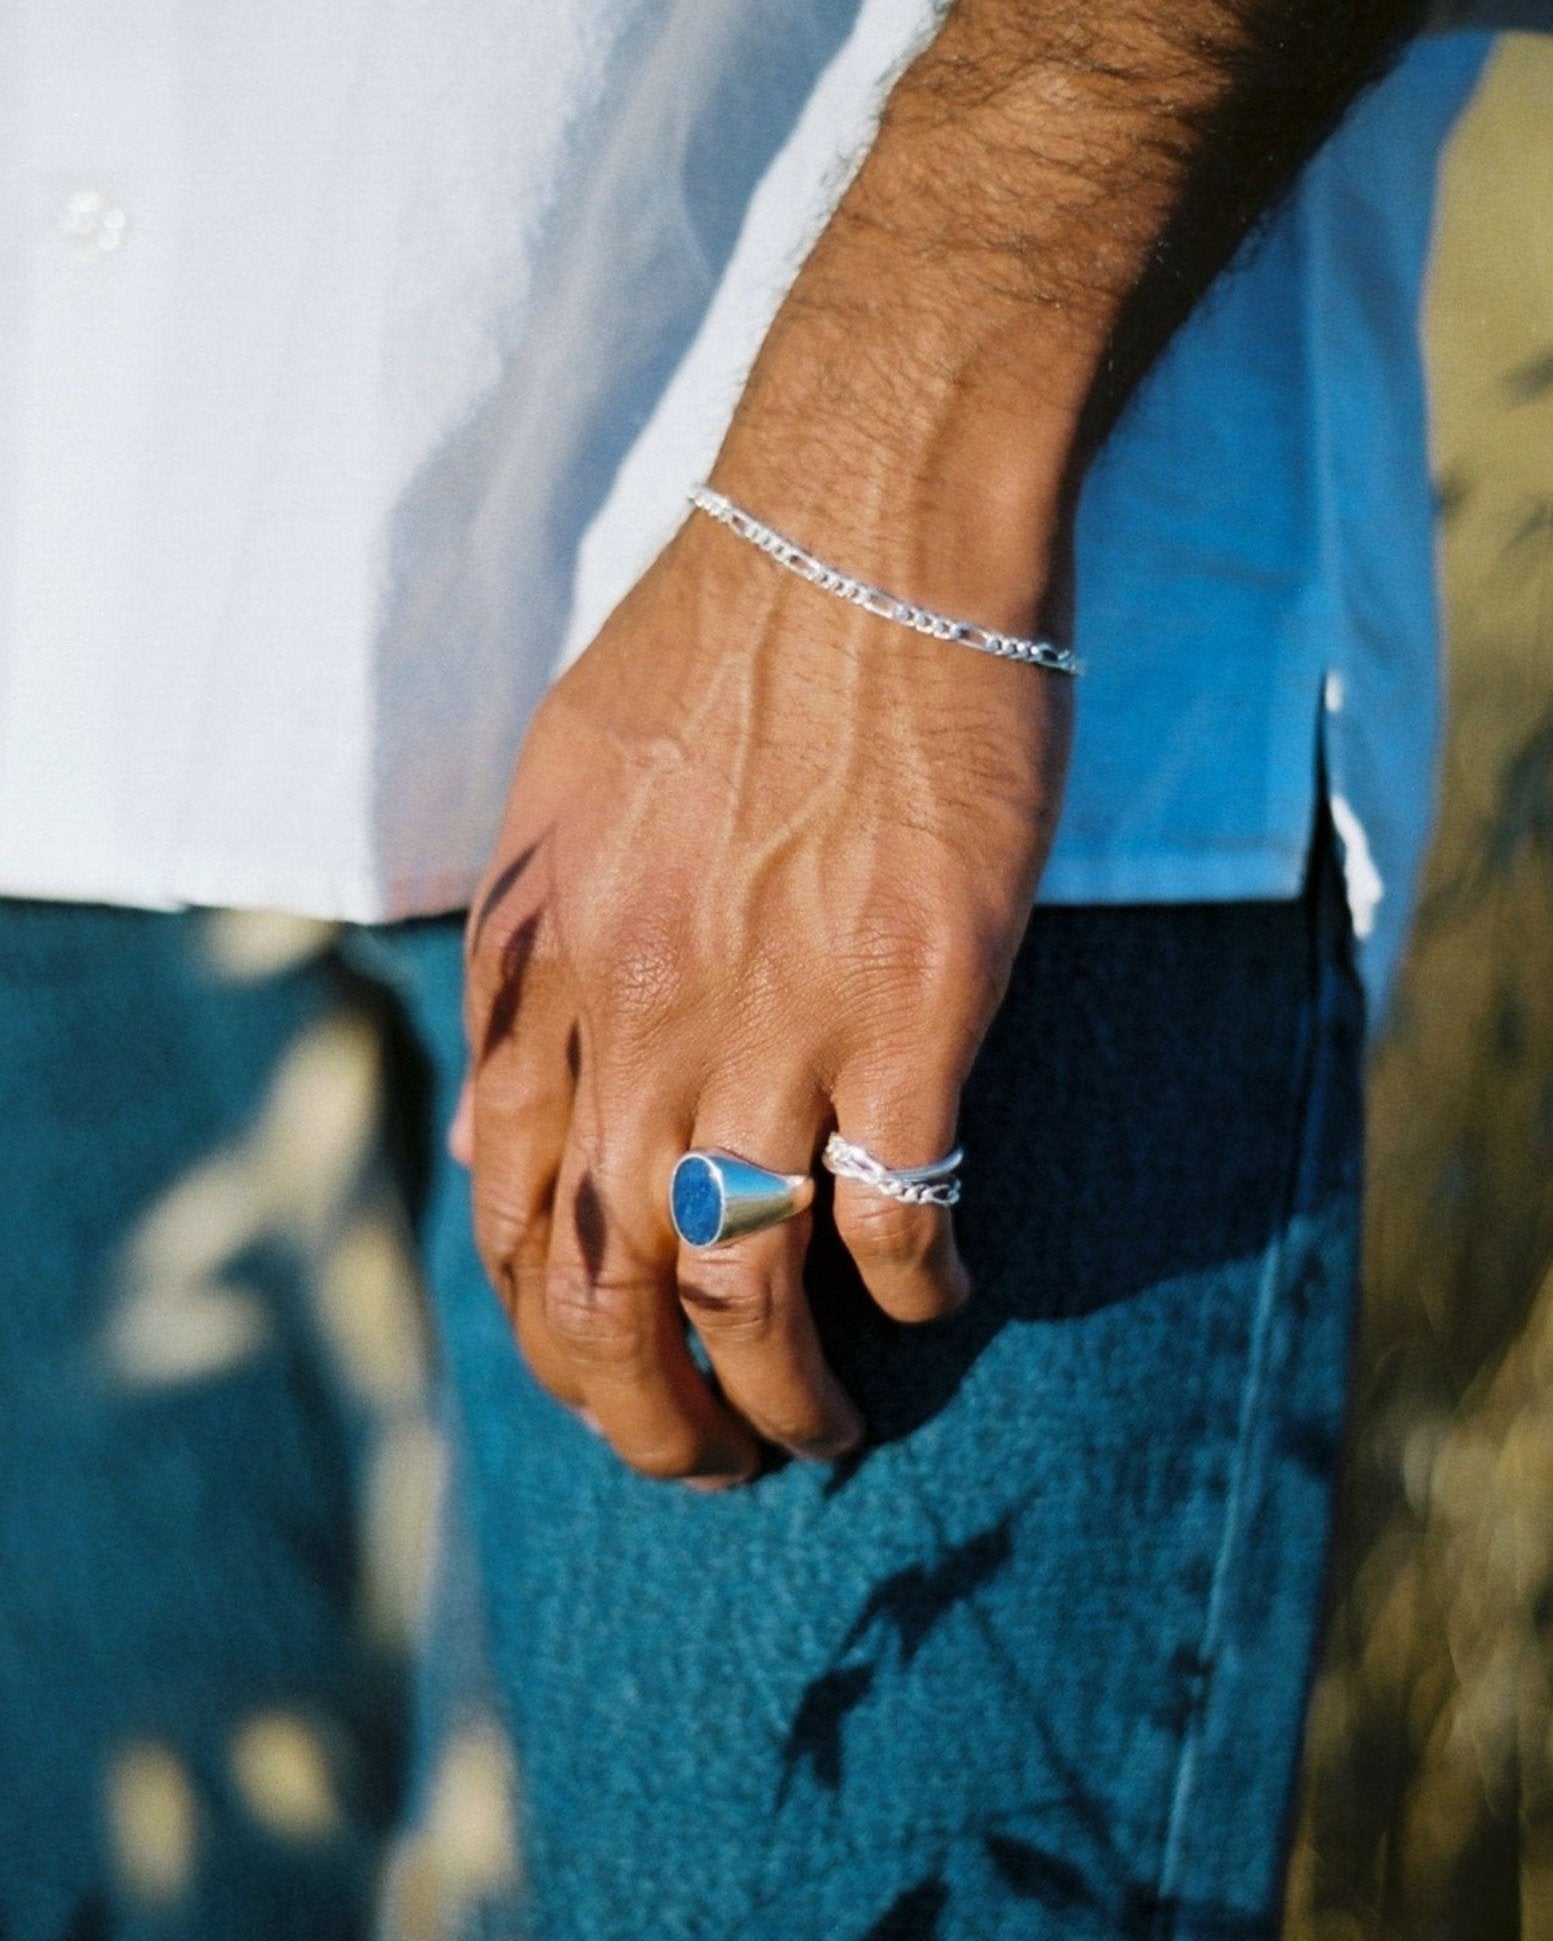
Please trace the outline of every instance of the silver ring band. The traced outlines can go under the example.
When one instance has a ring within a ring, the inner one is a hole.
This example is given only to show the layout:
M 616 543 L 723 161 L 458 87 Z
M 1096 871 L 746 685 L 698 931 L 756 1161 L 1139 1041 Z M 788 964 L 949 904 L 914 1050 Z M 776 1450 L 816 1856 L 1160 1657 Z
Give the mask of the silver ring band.
M 822 1163 L 832 1175 L 859 1181 L 904 1204 L 953 1207 L 961 1197 L 961 1184 L 958 1176 L 963 1160 L 963 1150 L 958 1146 L 942 1158 L 927 1165 L 910 1168 L 889 1168 L 863 1148 L 833 1131 L 823 1148 Z

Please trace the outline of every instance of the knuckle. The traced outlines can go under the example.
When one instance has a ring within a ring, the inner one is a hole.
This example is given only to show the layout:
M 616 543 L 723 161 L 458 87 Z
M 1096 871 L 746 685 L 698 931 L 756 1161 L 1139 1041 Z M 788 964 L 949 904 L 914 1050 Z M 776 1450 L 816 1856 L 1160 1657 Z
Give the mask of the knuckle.
M 926 1208 L 909 1206 L 865 1185 L 842 1182 L 837 1185 L 836 1223 L 849 1252 L 873 1265 L 904 1268 L 924 1266 L 933 1249 L 936 1237 L 936 1217 Z M 841 1184 L 849 1188 L 843 1194 Z
M 517 975 L 532 980 L 556 955 L 554 928 L 547 920 L 544 905 L 500 910 L 492 914 L 470 956 L 471 975 L 476 984 L 490 988 Z
M 681 1284 L 681 1299 L 700 1331 L 732 1345 L 765 1339 L 772 1330 L 778 1307 L 776 1291 L 764 1276 L 717 1267 L 708 1262 L 698 1270 L 696 1281 Z
M 546 1277 L 544 1292 L 544 1320 L 554 1339 L 578 1364 L 604 1368 L 629 1368 L 640 1361 L 646 1337 L 635 1286 L 591 1280 L 581 1269 L 552 1270 Z
M 855 923 L 843 961 L 844 976 L 857 995 L 876 1002 L 885 995 L 894 999 L 915 984 L 928 951 L 932 948 L 940 927 L 925 914 L 898 905 L 884 914 L 867 914 Z
M 989 1010 L 996 999 L 998 954 L 976 924 L 947 923 L 941 908 L 896 907 L 885 917 L 861 924 L 851 942 L 849 954 L 850 985 L 854 998 L 877 1009 L 882 1005 L 932 1016 Z
M 980 1015 L 995 1007 L 996 981 L 988 955 L 976 942 L 955 932 L 939 932 L 923 948 L 917 968 L 916 984 L 919 996 L 931 1015 L 948 1018 L 965 1012 Z
M 482 1253 L 487 1260 L 505 1268 L 517 1268 L 528 1265 L 544 1246 L 548 1220 L 530 1206 L 521 1205 L 506 1195 L 492 1181 L 476 1176 L 473 1200 L 473 1218 Z
M 645 905 L 638 895 L 621 901 L 603 897 L 577 909 L 571 929 L 579 981 L 618 1018 L 655 1017 L 672 1008 L 684 983 L 687 954 L 685 927 L 675 898 Z
M 601 958 L 594 957 L 594 982 L 603 989 L 611 1015 L 625 1023 L 653 1023 L 674 1011 L 683 980 L 683 956 L 661 933 L 652 928 L 633 930 Z
M 559 953 L 554 930 L 542 907 L 514 920 L 494 920 L 469 965 L 466 1010 L 469 1037 L 480 1067 L 502 1043 L 519 1037 L 536 1000 L 554 992 Z

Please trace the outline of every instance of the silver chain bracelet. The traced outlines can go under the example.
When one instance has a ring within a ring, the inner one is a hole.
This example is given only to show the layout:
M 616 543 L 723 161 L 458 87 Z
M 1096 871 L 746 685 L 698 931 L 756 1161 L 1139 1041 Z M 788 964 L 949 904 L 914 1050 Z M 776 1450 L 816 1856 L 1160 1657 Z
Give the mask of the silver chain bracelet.
M 971 622 L 956 620 L 899 598 L 828 565 L 706 485 L 696 485 L 687 494 L 692 505 L 761 550 L 782 567 L 820 589 L 833 593 L 875 616 L 899 623 L 934 639 L 958 643 L 1000 658 L 1076 676 L 1082 669 L 1075 653 L 1050 641 L 1000 633 Z

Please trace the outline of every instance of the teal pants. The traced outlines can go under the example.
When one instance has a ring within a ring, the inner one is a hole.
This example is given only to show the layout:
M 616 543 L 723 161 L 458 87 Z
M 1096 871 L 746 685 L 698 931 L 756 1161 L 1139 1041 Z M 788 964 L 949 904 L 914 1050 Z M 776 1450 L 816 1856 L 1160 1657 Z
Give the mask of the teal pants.
M 0 1096 L 5 1100 L 0 1299 L 0 1934 L 5 1941 L 461 1935 L 560 1941 L 1215 1940 L 1273 1935 L 1344 1405 L 1358 1206 L 1360 1012 L 1342 903 L 1324 860 L 1298 903 L 1038 912 L 965 1103 L 962 1232 L 978 1295 L 950 1322 L 902 1330 L 874 1311 L 822 1226 L 810 1288 L 832 1356 L 872 1426 L 865 1454 L 835 1470 L 792 1464 L 717 1499 L 637 1479 L 529 1380 L 472 1254 L 466 1181 L 439 1143 L 461 1067 L 455 921 L 353 935 L 284 969 L 235 982 L 212 959 L 210 919 L 0 904 Z M 403 1383 L 340 1325 L 341 1258 L 385 1220 L 419 1245 L 442 1351 L 437 1405 L 453 1483 L 424 1634 L 374 1618 L 374 1464 L 414 1410 Z M 383 1115 L 350 1116 L 339 1019 L 386 1074 Z
M 811 1295 L 833 1358 L 873 1429 L 863 1457 L 831 1471 L 789 1463 L 745 1490 L 710 1498 L 637 1479 L 526 1375 L 471 1251 L 466 1180 L 451 1166 L 434 1182 L 424 1242 L 446 1361 L 448 1429 L 462 1468 L 463 1567 L 474 1590 L 434 1623 L 425 1671 L 436 1690 L 477 1627 L 480 1683 L 515 1759 L 522 1869 L 464 1910 L 467 1934 L 563 1941 L 1224 1941 L 1275 1934 L 1346 1394 L 1359 1188 L 1361 1015 L 1344 908 L 1324 850 L 1301 902 L 1171 909 L 1039 910 L 964 1103 L 965 1197 L 957 1214 L 977 1296 L 959 1316 L 922 1329 L 896 1327 L 874 1310 L 823 1228 L 810 1260 Z M 434 924 L 398 933 L 375 953 L 432 1056 L 447 1111 L 459 1071 L 456 935 Z

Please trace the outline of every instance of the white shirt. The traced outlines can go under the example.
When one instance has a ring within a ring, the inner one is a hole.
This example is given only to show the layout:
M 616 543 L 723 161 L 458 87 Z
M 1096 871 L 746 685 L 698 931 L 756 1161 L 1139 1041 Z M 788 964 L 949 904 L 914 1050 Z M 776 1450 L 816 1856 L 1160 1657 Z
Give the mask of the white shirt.
M 705 474 L 766 321 L 866 141 L 890 75 L 931 24 L 924 0 L 290 0 L 15 0 L 5 14 L 0 120 L 0 891 L 151 905 L 254 903 L 369 921 L 460 906 L 485 865 L 519 739 L 536 699 L 684 514 L 683 488 Z M 1432 747 L 1430 545 L 1416 323 L 1435 156 L 1482 60 L 1480 35 L 1422 44 L 1321 157 L 1270 237 L 1184 334 L 1093 480 L 1083 511 L 1080 646 L 1088 665 L 1070 807 L 1042 894 L 1065 901 L 1262 897 L 1297 892 L 1314 812 L 1316 723 L 1323 695 L 1361 925 L 1401 909 L 1422 836 Z

